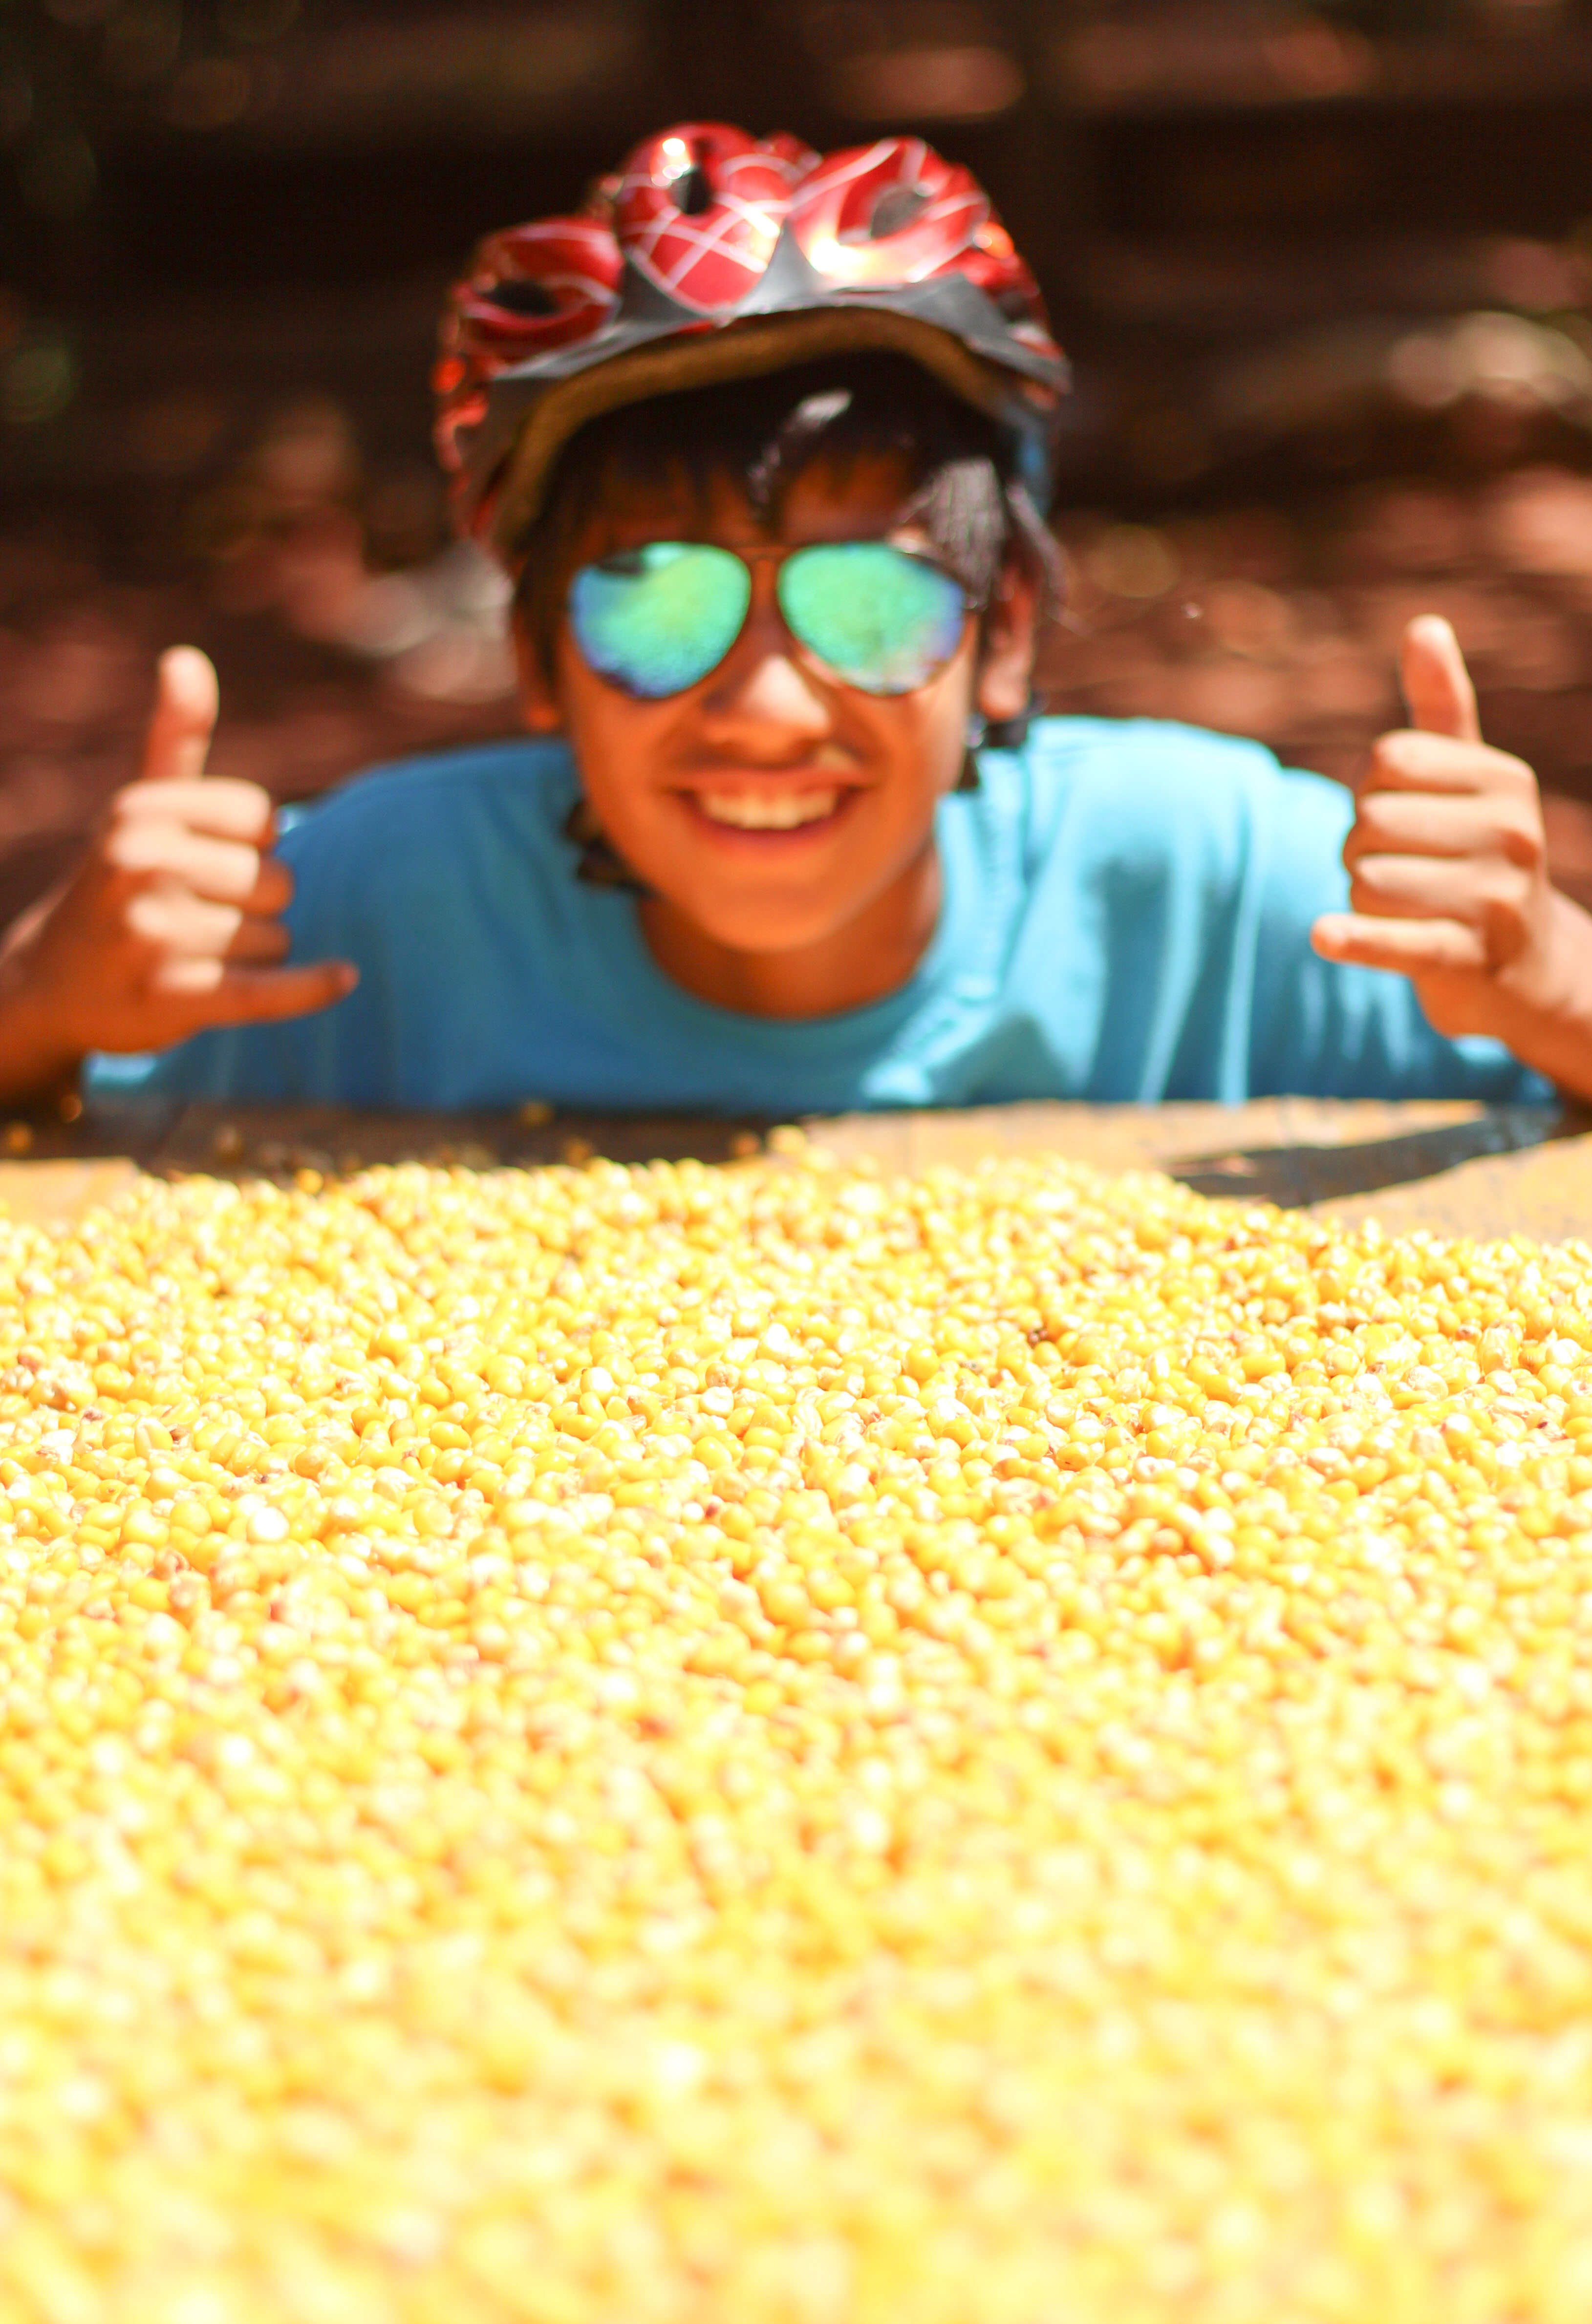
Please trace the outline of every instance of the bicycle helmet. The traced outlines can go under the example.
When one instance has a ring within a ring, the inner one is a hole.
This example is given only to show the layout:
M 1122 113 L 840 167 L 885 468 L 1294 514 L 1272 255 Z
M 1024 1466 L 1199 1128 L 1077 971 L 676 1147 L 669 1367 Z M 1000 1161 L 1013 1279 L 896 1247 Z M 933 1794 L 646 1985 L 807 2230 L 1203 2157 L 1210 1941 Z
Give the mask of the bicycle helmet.
M 1068 365 L 1051 335 L 1038 287 L 975 178 L 915 137 L 891 137 L 821 157 L 786 134 L 757 140 L 726 124 L 686 124 L 643 141 L 616 176 L 598 182 L 586 212 L 513 227 L 486 238 L 445 306 L 434 384 L 440 402 L 435 438 L 458 521 L 514 568 L 560 450 L 586 421 L 619 406 L 715 382 L 766 374 L 819 356 L 873 349 L 902 353 L 1014 434 L 1023 483 L 1041 509 L 1048 499 L 1051 453 Z

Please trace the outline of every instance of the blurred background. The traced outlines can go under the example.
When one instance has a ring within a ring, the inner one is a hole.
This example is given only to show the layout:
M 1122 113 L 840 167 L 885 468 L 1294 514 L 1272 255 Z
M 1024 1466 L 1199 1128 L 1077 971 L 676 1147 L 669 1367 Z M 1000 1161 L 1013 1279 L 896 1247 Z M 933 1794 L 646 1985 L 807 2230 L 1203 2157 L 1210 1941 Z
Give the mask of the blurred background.
M 1348 777 L 1368 736 L 1396 715 L 1392 655 L 1412 611 L 1447 611 L 1474 660 L 1490 738 L 1532 759 L 1549 786 L 1558 875 L 1592 899 L 1592 0 L 0 0 L 0 924 L 57 875 L 100 797 L 133 770 L 155 651 L 180 637 L 204 644 L 220 667 L 225 717 L 213 763 L 301 798 L 378 757 L 514 727 L 500 591 L 488 567 L 449 544 L 429 448 L 428 368 L 440 291 L 481 231 L 570 204 L 643 132 L 689 115 L 793 128 L 821 146 L 912 128 L 980 174 L 1039 272 L 1078 373 L 1057 510 L 1073 592 L 1043 672 L 1055 707 L 1182 718 L 1263 737 L 1292 761 Z

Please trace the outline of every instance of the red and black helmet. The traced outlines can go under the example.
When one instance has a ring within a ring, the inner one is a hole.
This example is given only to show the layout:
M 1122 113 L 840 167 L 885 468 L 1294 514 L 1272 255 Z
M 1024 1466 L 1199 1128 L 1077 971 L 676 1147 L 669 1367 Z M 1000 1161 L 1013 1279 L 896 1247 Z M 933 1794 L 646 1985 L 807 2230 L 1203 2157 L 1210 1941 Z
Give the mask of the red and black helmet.
M 1020 438 L 1029 486 L 1042 500 L 1067 364 L 1051 337 L 1037 285 L 974 177 L 915 138 L 894 137 L 821 157 L 784 134 L 756 141 L 725 124 L 689 124 L 647 139 L 597 191 L 588 213 L 531 223 L 487 237 L 449 298 L 436 371 L 438 455 L 450 475 L 458 521 L 510 563 L 538 512 L 547 475 L 560 448 L 587 420 L 623 405 L 716 381 L 765 374 L 826 355 L 875 349 L 905 354 Z

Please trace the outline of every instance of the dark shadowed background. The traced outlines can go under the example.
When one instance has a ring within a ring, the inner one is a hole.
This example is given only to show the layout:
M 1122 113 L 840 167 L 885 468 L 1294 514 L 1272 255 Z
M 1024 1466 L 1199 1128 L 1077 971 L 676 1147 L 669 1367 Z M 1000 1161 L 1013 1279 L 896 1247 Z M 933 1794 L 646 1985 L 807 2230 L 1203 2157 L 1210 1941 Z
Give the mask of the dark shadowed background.
M 0 922 L 58 874 L 98 798 L 132 770 L 156 650 L 188 637 L 217 659 L 225 713 L 213 763 L 299 798 L 379 757 L 514 725 L 499 589 L 488 567 L 450 545 L 429 452 L 427 372 L 439 293 L 478 233 L 565 206 L 646 130 L 690 115 L 796 129 L 821 146 L 915 129 L 980 173 L 1039 272 L 1078 372 L 1056 517 L 1073 573 L 1070 609 L 1044 672 L 1056 707 L 1180 717 L 1265 738 L 1295 761 L 1348 777 L 1367 736 L 1396 715 L 1391 656 L 1410 612 L 1447 611 L 1473 658 L 1490 737 L 1532 758 L 1549 786 L 1559 876 L 1592 891 L 1592 6 L 1587 0 L 0 0 Z

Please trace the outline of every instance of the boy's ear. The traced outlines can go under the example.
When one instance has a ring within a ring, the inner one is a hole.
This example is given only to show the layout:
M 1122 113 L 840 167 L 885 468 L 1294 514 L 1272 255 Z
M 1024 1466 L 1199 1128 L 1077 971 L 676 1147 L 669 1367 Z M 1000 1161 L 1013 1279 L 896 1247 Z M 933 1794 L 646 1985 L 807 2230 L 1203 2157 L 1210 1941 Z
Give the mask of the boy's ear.
M 984 622 L 983 649 L 976 684 L 976 706 L 986 720 L 995 724 L 1021 717 L 1030 706 L 1037 639 L 1038 590 L 1035 577 L 1014 562 L 1005 567 Z
M 541 651 L 526 623 L 516 612 L 511 618 L 511 634 L 514 651 L 521 712 L 526 729 L 534 733 L 551 733 L 560 731 L 563 721 L 556 690 L 544 667 Z

